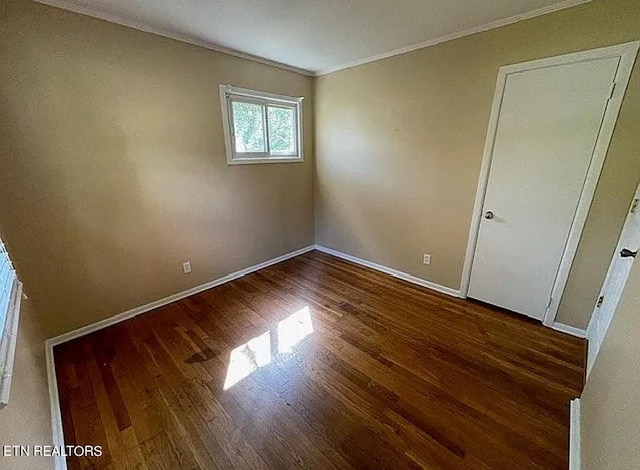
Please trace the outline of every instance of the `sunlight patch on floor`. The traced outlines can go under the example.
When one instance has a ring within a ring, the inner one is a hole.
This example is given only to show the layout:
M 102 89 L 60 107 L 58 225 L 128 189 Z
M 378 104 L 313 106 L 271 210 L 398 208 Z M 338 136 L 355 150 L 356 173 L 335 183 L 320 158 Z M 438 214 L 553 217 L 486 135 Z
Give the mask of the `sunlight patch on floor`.
M 231 351 L 229 363 L 223 389 L 227 390 L 257 370 L 271 363 L 273 354 L 291 354 L 295 345 L 311 334 L 314 330 L 309 307 L 304 307 L 278 323 L 277 328 L 266 332 L 252 339 Z
M 292 353 L 295 345 L 314 331 L 309 308 L 305 307 L 278 323 L 277 347 L 278 353 L 285 354 Z

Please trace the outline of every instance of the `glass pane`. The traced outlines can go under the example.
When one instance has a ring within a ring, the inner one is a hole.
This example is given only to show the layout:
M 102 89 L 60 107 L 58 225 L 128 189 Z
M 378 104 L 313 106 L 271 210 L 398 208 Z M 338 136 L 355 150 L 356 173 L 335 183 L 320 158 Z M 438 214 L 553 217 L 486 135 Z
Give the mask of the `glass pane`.
M 235 144 L 235 151 L 238 153 L 266 152 L 265 143 L 263 117 L 263 106 L 257 104 L 233 101 L 232 103 L 233 121 Z
M 269 139 L 271 153 L 282 154 L 296 154 L 296 136 L 295 113 L 295 109 L 269 106 L 267 110 Z

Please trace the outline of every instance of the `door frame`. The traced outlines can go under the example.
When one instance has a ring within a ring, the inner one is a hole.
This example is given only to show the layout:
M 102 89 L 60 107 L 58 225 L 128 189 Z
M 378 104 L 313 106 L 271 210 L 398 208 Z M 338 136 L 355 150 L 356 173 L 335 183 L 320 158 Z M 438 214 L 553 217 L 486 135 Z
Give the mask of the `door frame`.
M 609 281 L 620 252 L 625 246 L 625 241 L 622 239 L 628 234 L 630 218 L 634 215 L 636 210 L 640 210 L 637 206 L 636 201 L 640 200 L 640 184 L 638 184 L 630 205 L 623 225 L 604 280 L 599 292 L 599 296 L 607 295 L 604 289 Z M 587 363 L 586 373 L 588 377 L 596 359 L 601 349 L 603 341 L 614 317 L 617 306 L 612 311 L 607 323 L 607 327 L 604 332 L 601 338 L 597 338 L 601 342 L 596 350 L 592 346 L 596 344 L 594 336 L 594 330 L 597 316 L 600 307 L 597 302 L 592 311 L 586 332 L 586 339 L 588 340 Z
M 553 325 L 586 220 L 613 133 L 640 44 L 640 40 L 627 43 L 504 66 L 499 68 L 496 87 L 494 95 L 473 211 L 460 288 L 460 298 L 467 298 L 483 208 L 488 182 L 499 118 L 507 79 L 509 75 L 520 72 L 602 58 L 621 57 L 615 79 L 593 152 L 587 175 L 584 182 L 579 201 L 552 290 L 550 301 L 542 323 L 549 327 Z

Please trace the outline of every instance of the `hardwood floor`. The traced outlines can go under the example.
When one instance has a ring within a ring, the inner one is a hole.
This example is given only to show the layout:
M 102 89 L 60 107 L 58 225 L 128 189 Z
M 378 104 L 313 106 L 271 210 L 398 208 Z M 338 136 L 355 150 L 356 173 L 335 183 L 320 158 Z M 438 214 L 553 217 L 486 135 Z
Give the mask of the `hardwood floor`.
M 314 251 L 54 348 L 66 445 L 103 445 L 103 457 L 68 458 L 69 469 L 375 469 L 566 469 L 568 465 L 568 403 L 581 390 L 584 366 L 584 342 L 488 305 L 449 297 Z

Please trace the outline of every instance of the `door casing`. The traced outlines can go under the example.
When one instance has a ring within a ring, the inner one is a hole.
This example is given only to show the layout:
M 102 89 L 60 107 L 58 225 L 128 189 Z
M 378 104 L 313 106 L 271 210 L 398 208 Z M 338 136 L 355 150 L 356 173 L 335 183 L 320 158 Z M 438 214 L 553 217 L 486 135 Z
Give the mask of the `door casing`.
M 635 193 L 631 204 L 604 281 L 600 292 L 600 296 L 592 312 L 586 335 L 588 342 L 587 369 L 587 376 L 589 375 L 615 313 L 616 309 L 621 297 L 615 295 L 615 288 L 623 289 L 629 274 L 619 280 L 619 284 L 615 286 L 610 285 L 619 261 L 620 253 L 624 247 L 633 250 L 638 250 L 637 242 L 639 237 L 638 220 L 640 208 L 638 201 L 640 201 L 640 183 Z M 615 299 L 614 303 L 610 303 L 612 294 Z M 629 270 L 634 261 L 630 260 Z M 606 301 L 601 305 L 600 298 Z
M 461 282 L 460 297 L 467 298 L 471 274 L 489 176 L 499 117 L 507 79 L 510 74 L 554 66 L 604 58 L 619 57 L 620 61 L 615 80 L 615 84 L 605 112 L 588 171 L 554 284 L 551 295 L 551 299 L 542 323 L 549 327 L 553 326 L 570 271 L 600 175 L 630 77 L 640 44 L 640 40 L 627 43 L 527 62 L 500 67 L 492 107 L 471 223 Z

